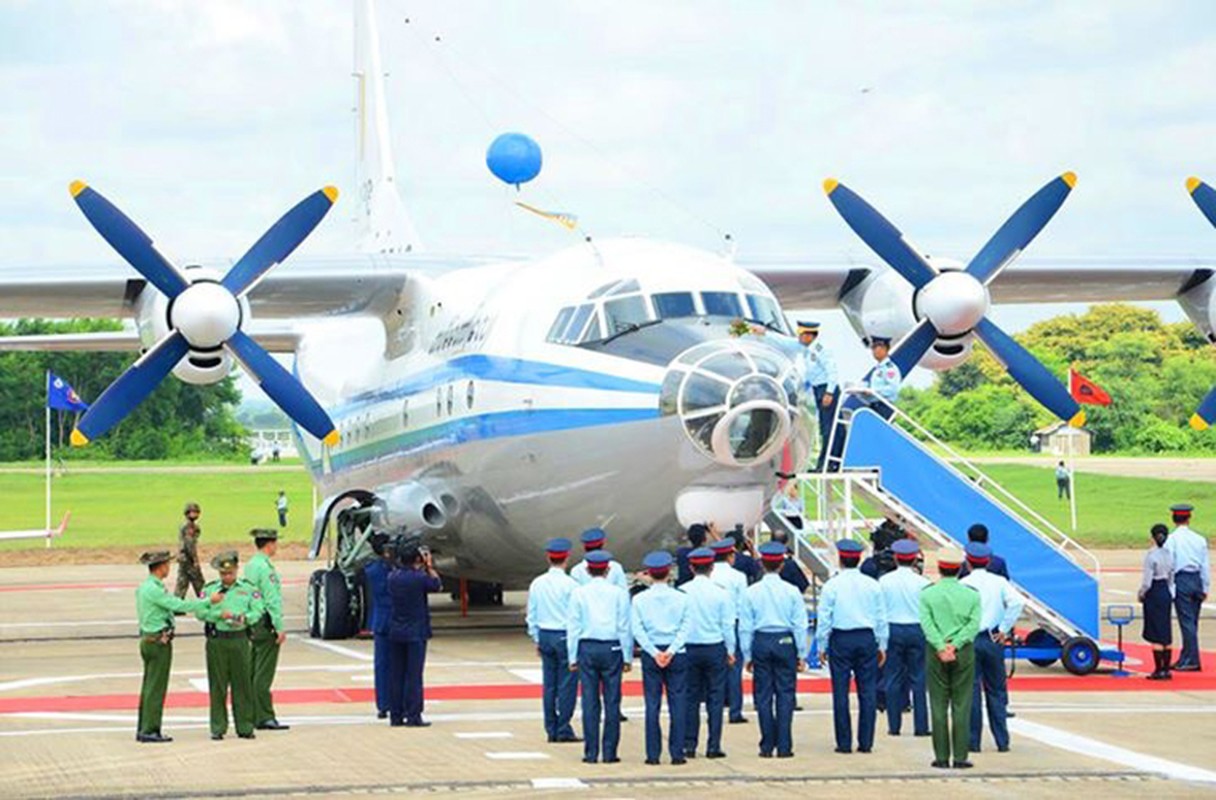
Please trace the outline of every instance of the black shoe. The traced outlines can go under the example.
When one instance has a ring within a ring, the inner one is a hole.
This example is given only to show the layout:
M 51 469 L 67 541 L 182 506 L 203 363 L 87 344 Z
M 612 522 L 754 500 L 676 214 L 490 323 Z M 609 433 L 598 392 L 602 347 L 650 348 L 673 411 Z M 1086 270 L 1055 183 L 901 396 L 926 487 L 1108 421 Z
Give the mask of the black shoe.
M 913 709 L 911 705 L 906 705 L 903 709 L 903 713 L 911 713 Z
M 973 763 L 968 760 L 956 760 L 953 764 L 953 769 L 969 769 L 973 767 Z
M 286 730 L 290 729 L 290 726 L 279 722 L 275 718 L 255 726 L 259 730 Z
M 210 737 L 212 741 L 220 741 L 224 739 L 224 734 L 219 734 L 211 733 Z
M 773 758 L 773 753 L 771 752 L 761 751 L 757 754 L 761 758 Z
M 687 763 L 685 758 L 681 757 L 679 758 L 675 758 L 671 759 L 671 765 L 683 765 Z
M 390 719 L 390 727 L 400 727 L 405 725 L 405 721 L 401 719 Z
M 868 754 L 872 752 L 872 748 L 863 748 L 859 747 L 857 750 L 858 753 L 863 754 Z
M 155 732 L 150 734 L 137 734 L 136 740 L 141 743 L 167 743 L 173 741 L 172 737 L 165 736 L 158 732 Z
M 897 737 L 901 735 L 902 734 L 898 731 L 892 731 L 888 730 L 887 735 Z
M 706 756 L 707 759 L 714 759 L 725 758 L 727 754 L 721 750 L 716 750 L 712 751 L 707 751 Z
M 647 765 L 656 766 L 661 764 L 660 759 L 646 759 L 644 763 Z
M 620 763 L 621 759 L 618 757 L 611 758 L 604 758 L 601 763 L 609 764 Z
M 998 747 L 998 752 L 1005 753 L 1010 752 L 1010 748 L 1011 747 L 1008 745 Z
M 1017 714 L 1011 710 L 1007 710 L 1006 715 L 1007 718 L 1014 718 L 1018 715 Z
M 914 732 L 914 737 L 927 737 L 931 736 L 931 732 L 928 731 L 924 732 Z
M 420 719 L 411 720 L 404 722 L 405 726 L 410 727 L 430 727 L 432 723 L 423 719 L 419 718 Z
M 598 759 L 588 757 L 584 757 L 582 760 L 583 763 L 589 764 L 593 764 L 597 763 Z
M 697 758 L 697 752 L 694 750 L 685 750 L 685 759 L 693 759 Z
M 747 717 L 741 715 L 737 717 L 732 717 L 728 720 L 729 724 L 744 724 L 749 721 Z
M 620 713 L 618 718 L 620 722 L 624 723 L 629 721 L 627 716 L 626 716 L 622 713 Z
M 247 733 L 238 733 L 238 737 L 244 739 L 252 739 L 256 738 L 254 732 L 249 732 Z
M 1172 671 L 1189 672 L 1200 672 L 1202 668 L 1198 665 L 1175 665 L 1172 669 Z
M 578 743 L 583 741 L 583 738 L 573 735 L 569 735 L 571 736 L 558 737 L 553 740 L 557 743 Z
M 852 750 L 847 748 L 843 748 L 837 747 L 833 752 L 840 754 L 851 754 Z
M 791 751 L 789 752 L 778 752 L 776 755 L 777 758 L 792 758 L 795 754 Z
M 801 705 L 797 704 L 795 704 L 794 709 L 795 712 L 803 711 L 804 709 Z
M 936 760 L 931 763 L 930 767 L 941 769 L 947 769 L 951 766 L 948 761 Z
M 388 712 L 386 711 L 378 711 L 377 716 L 378 719 L 386 719 L 388 716 Z

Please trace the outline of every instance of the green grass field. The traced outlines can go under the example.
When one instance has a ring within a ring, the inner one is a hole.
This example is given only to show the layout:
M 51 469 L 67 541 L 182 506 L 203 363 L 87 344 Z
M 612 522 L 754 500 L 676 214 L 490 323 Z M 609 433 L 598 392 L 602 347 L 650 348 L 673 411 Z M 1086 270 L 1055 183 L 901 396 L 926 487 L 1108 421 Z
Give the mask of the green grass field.
M 203 506 L 204 541 L 209 544 L 225 542 L 245 543 L 248 528 L 276 525 L 274 502 L 280 488 L 286 491 L 292 506 L 287 541 L 308 541 L 311 521 L 311 483 L 302 467 L 271 470 L 230 465 L 215 466 L 213 471 L 199 464 L 163 465 L 190 471 L 162 471 L 108 472 L 100 467 L 127 468 L 130 464 L 71 466 L 66 474 L 53 480 L 55 525 L 66 509 L 74 514 L 66 535 L 54 543 L 55 548 L 174 545 L 184 502 L 194 499 Z M 1169 504 L 1186 500 L 1198 506 L 1197 527 L 1203 531 L 1206 510 L 1216 511 L 1216 484 L 1159 479 L 1129 478 L 1077 473 L 1078 540 L 1087 545 L 1101 547 L 1139 547 L 1147 543 L 1147 531 L 1152 522 L 1166 522 Z M 1070 532 L 1068 503 L 1057 499 L 1052 470 L 1029 466 L 993 464 L 983 467 L 988 474 L 1066 533 Z M 43 520 L 43 478 L 39 472 L 0 472 L 0 530 L 40 528 Z M 45 546 L 42 540 L 0 542 L 0 551 Z

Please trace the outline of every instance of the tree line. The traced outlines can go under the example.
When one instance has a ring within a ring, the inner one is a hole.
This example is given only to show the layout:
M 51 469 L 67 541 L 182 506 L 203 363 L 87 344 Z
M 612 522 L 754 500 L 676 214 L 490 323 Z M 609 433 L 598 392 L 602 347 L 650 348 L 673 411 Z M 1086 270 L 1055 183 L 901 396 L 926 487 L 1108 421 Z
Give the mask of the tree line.
M 69 448 L 68 439 L 79 413 L 51 411 L 52 448 L 61 454 L 71 449 L 73 457 L 127 459 L 156 459 L 243 455 L 247 452 L 246 431 L 233 414 L 242 397 L 231 376 L 216 384 L 196 387 L 173 378 L 165 379 L 137 409 L 111 431 L 84 448 Z M 68 382 L 87 403 L 96 399 L 104 389 L 134 362 L 135 353 L 0 352 L 0 461 L 18 461 L 42 458 L 44 449 L 45 372 L 49 370 Z M 118 321 L 81 319 L 67 321 L 23 320 L 0 324 L 0 335 L 27 335 L 121 330 Z
M 1166 324 L 1154 310 L 1126 304 L 1103 304 L 1090 307 L 1085 313 L 1059 316 L 1037 323 L 1015 338 L 1065 382 L 1070 365 L 1105 389 L 1113 397 L 1110 407 L 1084 405 L 1094 453 L 1216 453 L 1216 430 L 1192 431 L 1187 422 L 1204 396 L 1216 383 L 1216 351 L 1189 322 Z M 901 394 L 901 407 L 941 438 L 969 449 L 1027 449 L 1030 433 L 1056 419 L 1027 394 L 981 344 L 976 344 L 972 358 L 958 368 L 939 374 L 931 386 L 923 390 L 908 388 Z

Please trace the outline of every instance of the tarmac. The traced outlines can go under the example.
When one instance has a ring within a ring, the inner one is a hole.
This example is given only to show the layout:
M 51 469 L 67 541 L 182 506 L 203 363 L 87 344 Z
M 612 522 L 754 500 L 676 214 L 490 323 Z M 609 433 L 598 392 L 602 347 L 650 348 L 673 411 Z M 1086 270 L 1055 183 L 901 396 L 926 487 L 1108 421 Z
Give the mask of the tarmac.
M 307 797 L 457 793 L 463 796 L 638 797 L 660 793 L 675 797 L 805 796 L 810 791 L 859 797 L 1055 796 L 1062 792 L 1094 792 L 1106 797 L 1212 797 L 1216 791 L 1216 652 L 1205 652 L 1207 673 L 1178 674 L 1171 683 L 1144 681 L 1146 654 L 1135 622 L 1124 630 L 1130 677 L 1114 677 L 1108 669 L 1084 678 L 1018 661 L 1012 682 L 1012 752 L 997 754 L 988 735 L 971 771 L 933 770 L 930 740 L 910 736 L 888 737 L 882 718 L 873 754 L 835 755 L 826 671 L 812 672 L 800 680 L 801 711 L 795 719 L 795 758 L 759 759 L 755 723 L 725 726 L 726 759 L 645 766 L 639 669 L 626 675 L 620 764 L 585 765 L 580 744 L 548 745 L 540 720 L 539 663 L 522 627 L 523 593 L 509 593 L 502 608 L 473 609 L 466 618 L 447 596 L 433 597 L 436 630 L 426 667 L 428 729 L 392 728 L 374 716 L 371 641 L 321 642 L 304 634 L 304 584 L 315 563 L 281 563 L 290 636 L 282 654 L 275 695 L 279 719 L 293 726 L 289 732 L 259 732 L 255 740 L 209 741 L 202 629 L 193 619 L 181 618 L 164 727 L 174 743 L 148 746 L 133 741 L 141 669 L 134 632 L 133 590 L 146 573 L 138 566 L 0 567 L 0 797 Z M 1101 552 L 1103 603 L 1135 605 L 1139 552 Z M 1204 642 L 1216 644 L 1215 605 L 1205 609 Z M 1103 641 L 1115 642 L 1115 629 L 1107 625 Z

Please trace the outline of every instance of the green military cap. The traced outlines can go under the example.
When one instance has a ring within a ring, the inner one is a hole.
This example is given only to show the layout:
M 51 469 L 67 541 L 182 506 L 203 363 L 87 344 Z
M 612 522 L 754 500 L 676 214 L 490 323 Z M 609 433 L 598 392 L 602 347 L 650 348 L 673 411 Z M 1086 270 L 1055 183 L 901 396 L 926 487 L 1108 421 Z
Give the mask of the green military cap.
M 230 550 L 219 553 L 210 562 L 212 567 L 222 572 L 236 569 L 239 562 L 239 558 L 238 553 L 234 550 Z
M 144 553 L 140 556 L 139 563 L 148 566 L 155 566 L 169 561 L 173 558 L 169 551 L 149 551 Z
M 279 535 L 277 530 L 273 529 L 256 528 L 250 530 L 249 533 L 250 537 L 256 539 L 277 540 Z

